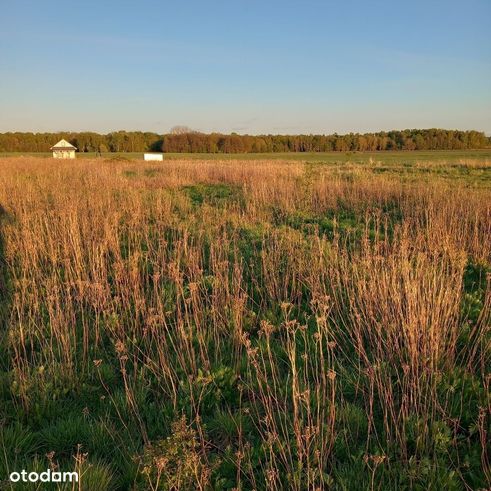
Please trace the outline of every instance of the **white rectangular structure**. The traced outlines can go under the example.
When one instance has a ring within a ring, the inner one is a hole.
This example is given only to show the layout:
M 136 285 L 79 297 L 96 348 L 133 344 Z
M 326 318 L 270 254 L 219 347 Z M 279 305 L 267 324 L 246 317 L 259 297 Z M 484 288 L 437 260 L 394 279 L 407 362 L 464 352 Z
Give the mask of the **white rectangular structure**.
M 147 161 L 163 161 L 163 153 L 144 153 L 144 160 Z
M 62 139 L 50 149 L 53 151 L 53 158 L 60 159 L 75 159 L 75 155 L 76 147 L 72 145 L 68 142 L 66 140 Z

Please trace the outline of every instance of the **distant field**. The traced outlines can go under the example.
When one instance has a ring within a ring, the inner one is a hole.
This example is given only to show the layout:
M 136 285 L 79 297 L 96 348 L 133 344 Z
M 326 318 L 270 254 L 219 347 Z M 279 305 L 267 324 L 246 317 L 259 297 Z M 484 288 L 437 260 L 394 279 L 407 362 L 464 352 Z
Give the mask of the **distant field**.
M 491 149 L 484 150 L 440 151 L 413 151 L 409 152 L 401 151 L 366 152 L 331 152 L 307 153 L 303 152 L 297 153 L 268 153 L 226 154 L 219 153 L 215 154 L 189 153 L 164 153 L 164 160 L 181 160 L 185 159 L 202 160 L 280 160 L 301 161 L 335 163 L 340 162 L 370 162 L 370 160 L 377 162 L 409 164 L 419 161 L 446 161 L 450 163 L 468 159 L 474 159 L 491 160 Z M 143 152 L 128 153 L 124 152 L 104 153 L 102 158 L 124 158 L 132 160 L 143 160 Z M 51 152 L 45 153 L 0 153 L 0 157 L 26 156 L 51 157 Z M 88 158 L 92 159 L 96 157 L 95 153 L 78 153 L 76 158 Z
M 491 188 L 491 149 L 487 150 L 457 151 L 372 152 L 368 153 L 353 152 L 303 153 L 219 154 L 177 153 L 164 154 L 164 166 L 166 161 L 174 164 L 178 162 L 230 162 L 230 166 L 237 162 L 251 162 L 277 163 L 281 165 L 304 163 L 311 168 L 324 167 L 328 168 L 330 173 L 351 178 L 361 173 L 398 178 L 402 181 L 415 180 L 433 181 L 437 179 L 458 181 L 461 186 Z M 96 158 L 94 153 L 77 154 L 77 161 L 110 162 L 120 165 L 130 174 L 152 173 L 162 164 L 154 162 L 143 162 L 141 153 L 104 153 L 102 157 Z M 6 162 L 8 158 L 15 157 L 26 161 L 34 156 L 40 160 L 51 159 L 51 153 L 22 154 L 18 153 L 0 153 L 0 157 Z

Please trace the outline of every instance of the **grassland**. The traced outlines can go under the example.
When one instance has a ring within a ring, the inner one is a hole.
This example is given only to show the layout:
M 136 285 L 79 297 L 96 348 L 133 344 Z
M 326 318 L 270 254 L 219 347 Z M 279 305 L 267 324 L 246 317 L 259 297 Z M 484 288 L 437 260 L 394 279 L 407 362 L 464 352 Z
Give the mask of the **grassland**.
M 197 160 L 201 161 L 218 160 L 270 160 L 330 163 L 347 163 L 351 162 L 360 163 L 376 162 L 401 165 L 419 162 L 433 162 L 460 163 L 468 160 L 491 161 L 491 149 L 477 149 L 475 150 L 464 150 L 404 151 L 356 152 L 318 152 L 258 153 L 228 154 L 218 153 L 214 154 L 206 153 L 164 153 L 165 160 Z M 142 160 L 142 152 L 114 152 L 110 153 L 102 153 L 100 159 Z M 0 158 L 26 156 L 48 158 L 52 157 L 52 152 L 40 153 L 30 153 L 0 152 Z M 77 159 L 97 159 L 96 153 L 77 153 Z
M 81 159 L 66 162 L 30 157 L 0 159 L 0 486 L 15 489 L 6 479 L 11 470 L 57 468 L 81 472 L 81 490 L 212 489 L 271 490 L 485 490 L 491 486 L 490 324 L 491 320 L 491 165 L 489 152 L 426 158 L 410 154 L 340 158 L 302 155 L 302 161 L 234 156 L 233 161 L 190 159 L 156 163 L 110 159 Z

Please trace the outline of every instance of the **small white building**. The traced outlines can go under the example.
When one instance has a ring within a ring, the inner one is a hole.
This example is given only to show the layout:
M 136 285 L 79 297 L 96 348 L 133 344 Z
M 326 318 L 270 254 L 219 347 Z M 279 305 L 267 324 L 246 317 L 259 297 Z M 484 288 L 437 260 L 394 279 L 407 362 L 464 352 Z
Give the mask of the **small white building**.
M 163 153 L 144 153 L 144 160 L 147 161 L 163 161 Z
M 51 147 L 53 154 L 53 158 L 60 159 L 75 159 L 75 151 L 78 149 L 65 140 L 63 139 Z

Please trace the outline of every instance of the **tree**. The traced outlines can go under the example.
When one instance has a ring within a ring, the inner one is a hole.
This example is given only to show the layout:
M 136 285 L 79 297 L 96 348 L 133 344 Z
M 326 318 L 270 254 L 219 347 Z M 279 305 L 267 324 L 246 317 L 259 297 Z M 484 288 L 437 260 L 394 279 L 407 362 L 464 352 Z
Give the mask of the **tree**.
M 178 125 L 173 127 L 172 127 L 169 133 L 172 135 L 178 135 L 194 133 L 196 132 L 187 126 L 183 125 Z
M 240 135 L 235 133 L 226 135 L 216 133 L 206 134 L 195 131 L 185 126 L 173 127 L 170 134 L 160 135 L 152 132 L 126 131 L 118 131 L 107 134 L 100 134 L 92 132 L 66 133 L 49 133 L 11 132 L 0 134 L 0 152 L 48 152 L 53 144 L 63 138 L 76 146 L 80 152 L 92 152 L 102 148 L 114 152 L 143 152 L 148 150 L 174 152 L 224 153 L 259 152 L 317 152 L 334 151 L 417 150 L 490 148 L 490 140 L 483 132 L 434 129 L 418 129 L 360 134 L 331 135 Z

